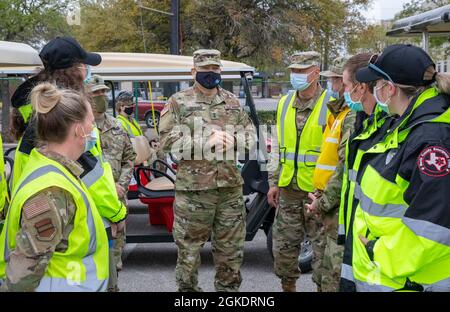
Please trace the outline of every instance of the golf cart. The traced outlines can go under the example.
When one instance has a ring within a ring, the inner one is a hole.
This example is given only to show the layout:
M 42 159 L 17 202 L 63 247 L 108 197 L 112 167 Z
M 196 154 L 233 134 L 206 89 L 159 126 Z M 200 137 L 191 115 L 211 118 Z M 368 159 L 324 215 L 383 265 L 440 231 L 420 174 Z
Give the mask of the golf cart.
M 36 50 L 35 50 L 29 45 L 20 43 L 4 41 L 0 41 L 0 67 L 8 67 L 12 68 L 22 66 L 27 66 L 40 65 L 41 61 Z M 7 75 L 0 72 L 0 100 L 2 112 L 2 120 L 6 120 L 7 116 L 3 115 L 3 109 L 10 109 L 10 84 L 14 84 L 19 85 L 24 79 L 20 77 L 9 77 Z M 4 144 L 0 146 L 2 154 L 5 150 L 4 157 L 4 164 L 5 176 L 8 187 L 12 173 L 14 158 L 10 156 L 10 153 L 14 151 L 16 145 Z M 0 233 L 3 226 L 3 219 L 0 223 Z M 7 193 L 10 193 L 9 188 Z
M 171 232 L 173 220 L 174 180 L 175 170 L 165 161 L 160 159 L 159 164 L 167 169 L 158 171 L 156 164 L 151 164 L 137 167 L 134 176 L 137 183 L 137 189 L 138 199 L 147 206 L 143 208 L 130 209 L 127 221 L 127 243 L 150 243 L 173 242 L 173 237 Z M 191 70 L 192 66 L 192 57 L 188 56 L 129 53 L 100 53 L 102 57 L 102 63 L 98 66 L 92 68 L 92 72 L 102 76 L 111 89 L 112 107 L 115 116 L 115 82 L 131 82 L 134 94 L 138 94 L 139 83 L 148 82 L 148 89 L 151 93 L 152 82 L 186 82 L 192 82 Z M 266 171 L 261 171 L 261 165 L 265 164 L 265 139 L 262 134 L 258 132 L 259 149 L 258 160 L 249 160 L 242 164 L 241 173 L 245 184 L 243 188 L 247 213 L 246 222 L 246 241 L 251 241 L 261 228 L 268 235 L 267 245 L 272 255 L 272 247 L 271 229 L 275 212 L 267 203 L 268 184 Z M 255 126 L 259 129 L 259 122 L 253 100 L 251 95 L 249 82 L 255 69 L 243 63 L 222 61 L 222 80 L 229 86 L 230 81 L 239 81 L 245 93 L 245 106 Z M 299 266 L 303 272 L 309 271 L 312 258 L 312 249 L 306 243 L 299 258 Z M 14 70 L 13 68 L 0 68 L 0 73 L 19 74 L 29 74 L 36 71 L 29 67 Z M 139 110 L 139 103 L 136 95 L 136 115 Z M 152 114 L 155 119 L 156 112 L 152 107 Z M 148 97 L 152 102 L 152 95 Z
M 42 64 L 37 51 L 27 44 L 5 41 L 0 41 L 0 68 L 9 68 L 13 71 L 20 71 L 20 67 L 41 66 Z M 0 80 L 1 84 L 0 88 L 1 94 L 0 100 L 2 109 L 10 109 L 10 95 L 11 97 L 10 89 L 14 83 L 17 87 L 26 79 L 22 77 L 14 75 L 9 75 L 0 70 Z M 6 178 L 9 184 L 10 175 L 13 167 L 13 158 L 10 154 L 14 151 L 16 144 L 8 144 L 3 142 L 5 166 Z

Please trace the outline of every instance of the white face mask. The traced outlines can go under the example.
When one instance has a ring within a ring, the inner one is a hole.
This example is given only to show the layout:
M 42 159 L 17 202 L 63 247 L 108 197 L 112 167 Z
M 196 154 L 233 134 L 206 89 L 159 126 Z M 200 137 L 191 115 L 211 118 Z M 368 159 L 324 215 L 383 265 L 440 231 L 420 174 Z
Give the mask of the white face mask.
M 83 153 L 88 151 L 92 149 L 96 144 L 97 140 L 97 133 L 95 130 L 95 126 L 91 132 L 92 133 L 86 134 L 83 128 L 81 128 L 82 131 L 84 135 L 83 134 L 83 138 L 85 138 L 85 145 Z
M 373 93 L 376 100 L 378 106 L 385 112 L 389 115 L 392 115 L 389 109 L 389 104 L 391 100 L 391 97 L 388 98 L 386 102 L 383 102 L 379 99 L 378 94 L 377 92 L 383 88 L 387 83 L 387 82 L 385 83 L 379 87 L 374 87 Z

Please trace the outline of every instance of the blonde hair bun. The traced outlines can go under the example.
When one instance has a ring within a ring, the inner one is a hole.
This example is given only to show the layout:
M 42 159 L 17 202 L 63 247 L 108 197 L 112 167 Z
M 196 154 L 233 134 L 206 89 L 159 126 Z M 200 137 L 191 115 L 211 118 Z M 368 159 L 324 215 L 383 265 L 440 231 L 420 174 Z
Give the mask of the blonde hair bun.
M 34 109 L 37 113 L 46 114 L 52 110 L 61 100 L 62 96 L 62 92 L 53 84 L 46 82 L 35 86 L 31 92 L 31 102 Z

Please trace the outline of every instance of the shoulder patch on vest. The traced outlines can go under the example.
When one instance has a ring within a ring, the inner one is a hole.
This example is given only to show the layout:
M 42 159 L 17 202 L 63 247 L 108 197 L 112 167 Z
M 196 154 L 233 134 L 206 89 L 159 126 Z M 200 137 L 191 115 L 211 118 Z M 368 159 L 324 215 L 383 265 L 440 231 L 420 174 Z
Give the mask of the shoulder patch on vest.
M 54 237 L 56 233 L 56 229 L 54 224 L 53 223 L 51 218 L 46 218 L 36 223 L 35 224 L 34 226 L 36 230 L 37 234 L 37 238 L 43 240 L 50 240 Z
M 28 220 L 32 219 L 46 212 L 51 210 L 51 205 L 47 196 L 43 194 L 40 194 L 27 201 L 23 207 L 23 211 L 25 216 Z
M 422 150 L 418 157 L 417 164 L 420 171 L 424 174 L 431 177 L 442 177 L 448 175 L 450 172 L 450 153 L 444 147 L 438 146 L 429 146 Z

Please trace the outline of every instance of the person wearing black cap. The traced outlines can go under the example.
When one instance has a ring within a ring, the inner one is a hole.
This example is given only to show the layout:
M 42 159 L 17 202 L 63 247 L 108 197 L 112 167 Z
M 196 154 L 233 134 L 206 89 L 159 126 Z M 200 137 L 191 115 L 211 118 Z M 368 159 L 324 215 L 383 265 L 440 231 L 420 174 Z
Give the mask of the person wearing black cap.
M 450 188 L 450 77 L 436 72 L 434 63 L 428 54 L 420 48 L 410 45 L 393 45 L 385 49 L 381 55 L 372 57 L 367 67 L 360 69 L 356 76 L 357 80 L 365 83 L 376 81 L 374 92 L 379 106 L 391 115 L 398 116 L 382 140 L 363 153 L 356 177 L 354 196 L 358 201 L 351 229 L 353 235 L 352 246 L 353 250 L 352 263 L 354 280 L 357 291 L 450 291 L 450 207 L 448 203 Z
M 94 53 L 88 53 L 82 49 L 75 39 L 68 37 L 57 37 L 44 46 L 40 54 L 44 68 L 36 77 L 36 81 L 28 88 L 23 88 L 21 92 L 33 89 L 33 86 L 45 81 L 51 82 L 59 87 L 75 90 L 87 96 L 89 92 L 87 85 L 89 78 L 89 66 L 98 65 L 101 61 L 101 55 Z M 119 200 L 111 168 L 108 163 L 104 161 L 100 144 L 98 130 L 96 127 L 90 137 L 98 140 L 90 140 L 94 145 L 86 146 L 86 150 L 78 160 L 84 171 L 80 177 L 90 193 L 101 216 L 112 223 L 119 223 L 125 219 L 127 214 L 126 206 Z M 35 127 L 34 118 L 31 118 L 17 149 L 14 166 L 14 176 L 13 187 L 19 180 L 22 172 L 26 166 L 31 152 L 39 144 L 35 138 Z M 108 223 L 107 227 L 108 239 L 112 240 L 111 228 Z M 27 105 L 26 101 L 21 101 Z
M 19 141 L 15 157 L 13 174 L 11 182 L 11 189 L 15 186 L 16 181 L 18 180 L 31 151 L 35 146 L 35 141 L 34 126 L 28 127 L 29 124 L 33 122 L 31 117 L 32 111 L 29 95 L 32 89 L 38 84 L 42 82 L 51 82 L 62 88 L 72 89 L 81 92 L 85 92 L 85 85 L 90 77 L 90 66 L 100 65 L 101 57 L 98 53 L 89 53 L 84 50 L 74 38 L 68 37 L 56 37 L 44 46 L 39 55 L 45 67 L 36 75 L 30 78 L 17 88 L 11 99 L 14 112 L 13 133 L 15 133 Z

